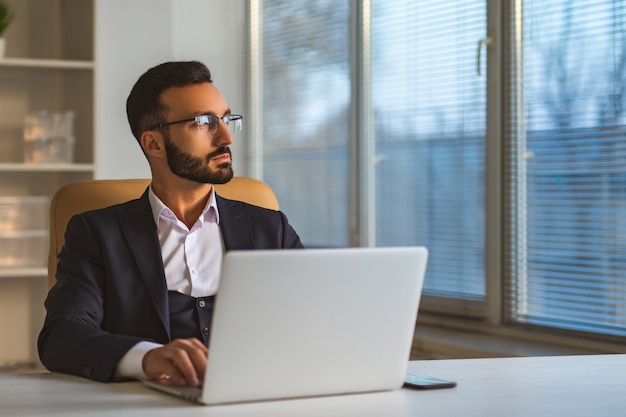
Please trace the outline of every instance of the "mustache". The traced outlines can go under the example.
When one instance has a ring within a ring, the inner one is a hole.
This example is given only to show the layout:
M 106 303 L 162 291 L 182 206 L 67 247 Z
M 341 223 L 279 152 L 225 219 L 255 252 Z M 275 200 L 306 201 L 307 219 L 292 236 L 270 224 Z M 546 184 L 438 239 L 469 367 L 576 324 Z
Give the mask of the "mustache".
M 232 154 L 230 148 L 227 146 L 223 146 L 208 154 L 206 158 L 208 162 L 209 161 L 214 158 L 223 154 L 228 154 L 231 158 L 232 159 Z

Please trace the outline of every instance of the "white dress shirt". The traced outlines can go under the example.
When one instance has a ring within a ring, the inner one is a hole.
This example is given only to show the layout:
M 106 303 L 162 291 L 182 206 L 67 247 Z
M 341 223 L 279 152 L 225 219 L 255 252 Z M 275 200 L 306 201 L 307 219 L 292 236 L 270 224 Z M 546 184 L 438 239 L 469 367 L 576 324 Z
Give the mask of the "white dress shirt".
M 195 224 L 189 229 L 154 193 L 150 185 L 148 196 L 157 230 L 160 245 L 166 280 L 168 290 L 178 292 L 195 297 L 202 297 L 215 295 L 218 290 L 224 246 L 219 225 L 219 214 L 213 189 L 206 205 Z M 163 345 L 151 342 L 140 342 L 128 351 L 122 358 L 117 366 L 116 376 L 123 377 L 146 378 L 142 366 L 143 357 L 150 350 Z
M 149 198 L 159 238 L 168 290 L 175 291 L 195 297 L 202 297 L 215 295 L 218 287 L 224 248 L 219 226 L 219 217 L 214 192 L 212 192 L 206 205 L 195 224 L 190 229 L 155 195 L 150 187 Z

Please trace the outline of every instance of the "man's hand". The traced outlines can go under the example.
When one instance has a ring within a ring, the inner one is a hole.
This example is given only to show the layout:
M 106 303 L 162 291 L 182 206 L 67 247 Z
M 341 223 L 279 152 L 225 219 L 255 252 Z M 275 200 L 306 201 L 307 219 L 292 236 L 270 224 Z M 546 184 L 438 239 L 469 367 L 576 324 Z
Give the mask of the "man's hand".
M 156 380 L 169 380 L 175 385 L 196 387 L 201 386 L 206 367 L 208 353 L 208 349 L 202 342 L 195 338 L 188 339 L 177 339 L 161 347 L 153 349 L 146 353 L 143 359 L 142 366 L 145 373 L 148 378 Z

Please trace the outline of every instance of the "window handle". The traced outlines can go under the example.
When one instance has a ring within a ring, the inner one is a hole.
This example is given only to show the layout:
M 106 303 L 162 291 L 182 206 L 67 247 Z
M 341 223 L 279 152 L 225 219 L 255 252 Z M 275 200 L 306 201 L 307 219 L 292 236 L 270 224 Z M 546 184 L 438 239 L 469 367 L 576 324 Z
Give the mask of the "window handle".
M 488 33 L 490 34 L 486 37 L 478 41 L 477 54 L 477 74 L 481 76 L 481 51 L 483 46 L 487 47 L 488 52 L 492 51 L 494 47 L 494 37 L 492 33 Z

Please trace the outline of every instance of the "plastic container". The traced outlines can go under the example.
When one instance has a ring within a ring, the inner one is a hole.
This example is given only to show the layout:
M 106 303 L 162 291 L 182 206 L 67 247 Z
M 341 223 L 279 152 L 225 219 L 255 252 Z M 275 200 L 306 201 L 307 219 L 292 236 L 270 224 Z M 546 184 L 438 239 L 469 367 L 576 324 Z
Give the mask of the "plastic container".
M 49 198 L 45 196 L 10 196 L 8 197 L 0 197 L 0 267 L 14 268 L 18 267 L 46 267 L 49 242 Z
M 69 163 L 73 162 L 74 156 L 74 119 L 75 115 L 74 111 L 56 112 L 43 110 L 31 112 L 25 116 L 24 121 L 23 137 L 24 141 L 24 163 Z
M 49 226 L 49 205 L 50 199 L 46 196 L 12 196 L 8 197 L 0 197 L 0 231 L 15 230 L 31 230 L 36 229 L 43 230 L 47 230 Z
M 14 268 L 19 267 L 44 267 L 47 263 L 47 255 L 49 243 L 47 230 L 11 230 L 7 231 L 0 231 L 0 267 Z

